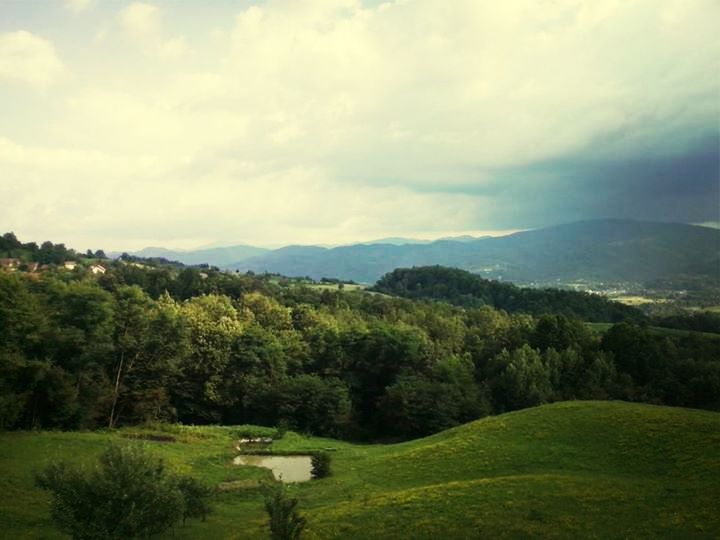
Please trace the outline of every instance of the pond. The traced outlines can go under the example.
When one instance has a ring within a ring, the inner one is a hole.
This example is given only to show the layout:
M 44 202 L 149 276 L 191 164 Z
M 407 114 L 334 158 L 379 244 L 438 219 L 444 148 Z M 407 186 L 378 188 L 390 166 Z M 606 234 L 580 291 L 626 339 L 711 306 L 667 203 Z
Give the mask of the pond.
M 310 480 L 312 467 L 310 456 L 282 456 L 252 455 L 246 454 L 235 457 L 233 461 L 234 465 L 243 465 L 263 467 L 271 470 L 275 479 L 282 481 L 284 483 L 305 482 Z

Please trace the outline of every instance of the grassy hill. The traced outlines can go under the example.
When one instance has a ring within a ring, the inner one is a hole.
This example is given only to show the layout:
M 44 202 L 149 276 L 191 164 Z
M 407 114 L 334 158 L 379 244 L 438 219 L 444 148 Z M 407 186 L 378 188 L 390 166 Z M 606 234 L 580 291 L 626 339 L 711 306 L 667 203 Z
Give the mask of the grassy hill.
M 309 521 L 305 538 L 522 538 L 532 536 L 555 538 L 716 538 L 720 533 L 720 518 L 715 504 L 720 497 L 720 413 L 614 402 L 565 402 L 483 419 L 424 439 L 393 445 L 356 445 L 324 439 L 307 438 L 291 433 L 272 445 L 275 452 L 297 452 L 332 447 L 334 477 L 291 487 Z M 257 480 L 270 474 L 264 470 L 229 465 L 240 427 L 157 427 L 177 439 L 173 442 L 146 442 L 175 468 L 197 475 L 212 483 L 233 481 L 235 489 L 219 494 L 216 513 L 205 523 L 193 522 L 166 536 L 176 538 L 267 538 Z M 32 470 L 53 459 L 86 460 L 100 452 L 108 440 L 132 434 L 153 435 L 149 430 L 126 429 L 115 433 L 7 433 L 0 435 L 0 529 L 11 538 L 56 538 L 47 515 L 47 497 L 32 487 Z

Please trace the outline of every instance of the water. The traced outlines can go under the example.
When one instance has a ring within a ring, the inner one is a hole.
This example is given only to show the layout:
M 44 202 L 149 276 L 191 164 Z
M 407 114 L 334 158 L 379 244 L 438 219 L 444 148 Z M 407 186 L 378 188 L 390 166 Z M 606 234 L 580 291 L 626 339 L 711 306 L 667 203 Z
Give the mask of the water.
M 243 465 L 263 467 L 271 470 L 275 479 L 282 481 L 284 483 L 305 482 L 310 480 L 312 467 L 310 456 L 280 456 L 248 455 L 238 455 L 232 462 L 236 465 Z

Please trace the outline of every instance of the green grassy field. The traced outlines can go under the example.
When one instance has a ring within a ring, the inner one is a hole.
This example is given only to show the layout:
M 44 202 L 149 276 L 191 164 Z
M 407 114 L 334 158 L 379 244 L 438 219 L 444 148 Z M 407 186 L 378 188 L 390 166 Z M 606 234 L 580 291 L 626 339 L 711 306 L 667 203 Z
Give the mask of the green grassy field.
M 616 402 L 567 402 L 491 417 L 420 440 L 394 445 L 356 445 L 327 439 L 302 437 L 291 432 L 271 446 L 277 453 L 332 449 L 334 476 L 290 487 L 291 492 L 300 498 L 300 508 L 309 521 L 304 538 L 526 538 L 532 536 L 556 538 L 720 538 L 720 413 Z M 271 474 L 263 469 L 233 466 L 234 442 L 242 428 L 165 426 L 142 430 L 131 429 L 110 433 L 6 433 L 0 435 L 0 532 L 6 538 L 61 538 L 48 519 L 48 496 L 33 487 L 32 472 L 52 460 L 87 461 L 97 455 L 110 440 L 133 435 L 173 435 L 175 442 L 144 442 L 176 469 L 194 474 L 209 483 L 234 482 L 233 489 L 218 494 L 215 513 L 205 522 L 189 522 L 164 536 L 168 538 L 266 538 L 265 517 L 257 482 Z

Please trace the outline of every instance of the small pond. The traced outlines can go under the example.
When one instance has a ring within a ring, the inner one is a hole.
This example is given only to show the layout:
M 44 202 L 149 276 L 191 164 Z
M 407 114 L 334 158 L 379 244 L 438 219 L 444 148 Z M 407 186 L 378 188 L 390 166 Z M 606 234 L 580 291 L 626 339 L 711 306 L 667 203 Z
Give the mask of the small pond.
M 246 454 L 235 457 L 233 461 L 234 465 L 245 465 L 263 467 L 271 470 L 275 479 L 282 481 L 284 483 L 289 483 L 309 481 L 311 478 L 312 465 L 310 456 L 284 456 L 250 455 Z

